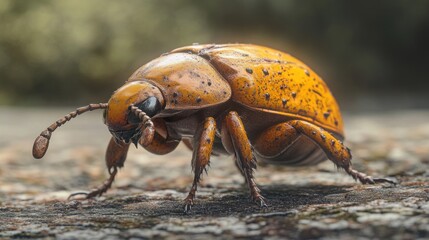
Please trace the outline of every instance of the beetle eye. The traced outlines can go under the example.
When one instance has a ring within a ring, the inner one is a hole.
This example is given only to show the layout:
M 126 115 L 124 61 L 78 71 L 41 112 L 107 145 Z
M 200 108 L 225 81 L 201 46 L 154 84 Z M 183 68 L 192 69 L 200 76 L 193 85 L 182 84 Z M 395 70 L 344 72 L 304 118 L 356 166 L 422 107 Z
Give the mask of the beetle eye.
M 160 103 L 156 97 L 151 96 L 142 102 L 134 105 L 144 112 L 150 117 L 152 117 L 158 113 L 161 109 L 162 107 Z M 134 124 L 140 123 L 141 121 L 140 119 L 131 112 L 128 115 L 128 122 Z

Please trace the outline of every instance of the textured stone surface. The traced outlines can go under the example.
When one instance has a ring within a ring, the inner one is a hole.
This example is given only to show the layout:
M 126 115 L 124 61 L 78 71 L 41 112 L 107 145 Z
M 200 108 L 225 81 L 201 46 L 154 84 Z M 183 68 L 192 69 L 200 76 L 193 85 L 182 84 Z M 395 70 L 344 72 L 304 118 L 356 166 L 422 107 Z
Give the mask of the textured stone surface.
M 353 151 L 355 168 L 375 176 L 393 176 L 401 183 L 397 186 L 385 185 L 365 186 L 355 182 L 342 171 L 337 169 L 328 161 L 314 167 L 292 168 L 267 166 L 259 167 L 256 176 L 259 184 L 270 205 L 269 209 L 260 209 L 249 200 L 247 189 L 243 187 L 243 179 L 234 166 L 231 158 L 219 157 L 212 158 L 208 176 L 204 177 L 191 213 L 186 215 L 182 213 L 182 201 L 190 187 L 192 176 L 190 165 L 191 153 L 183 146 L 173 153 L 165 156 L 152 155 L 141 149 L 132 149 L 111 190 L 101 198 L 86 201 L 66 200 L 69 194 L 78 191 L 87 190 L 100 184 L 107 176 L 103 157 L 110 136 L 101 121 L 101 112 L 89 113 L 60 128 L 53 136 L 50 148 L 44 159 L 36 160 L 31 157 L 32 142 L 39 133 L 52 122 L 72 109 L 18 109 L 0 108 L 0 226 L 0 238 L 23 238 L 30 237 L 72 239 L 138 238 L 165 237 L 180 239 L 205 239 L 209 237 L 244 237 L 277 239 L 285 237 L 296 238 L 354 239 L 359 238 L 414 239 L 429 239 L 429 121 L 429 112 L 399 112 L 380 114 L 350 115 L 345 119 L 348 144 Z

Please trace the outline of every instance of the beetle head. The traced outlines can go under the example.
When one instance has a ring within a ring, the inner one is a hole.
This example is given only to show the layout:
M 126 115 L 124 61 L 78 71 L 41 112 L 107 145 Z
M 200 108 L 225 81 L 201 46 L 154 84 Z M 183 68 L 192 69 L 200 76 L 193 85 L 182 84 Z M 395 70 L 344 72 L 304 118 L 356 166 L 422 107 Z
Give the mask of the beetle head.
M 108 126 L 109 130 L 116 139 L 127 143 L 132 142 L 137 145 L 137 143 L 142 135 L 145 138 L 147 145 L 153 137 L 154 131 L 154 126 L 150 119 L 161 111 L 164 105 L 164 100 L 161 91 L 156 87 L 148 82 L 140 81 L 134 81 L 127 83 L 116 91 L 114 93 L 110 99 L 104 113 L 104 123 Z M 145 140 L 143 139 L 143 145 L 145 145 Z
M 86 112 L 98 109 L 105 109 L 104 116 L 104 121 L 110 131 L 117 141 L 122 141 L 126 143 L 132 142 L 137 145 L 138 141 L 144 146 L 151 144 L 155 131 L 151 118 L 161 111 L 164 107 L 164 100 L 161 92 L 157 87 L 147 82 L 137 81 L 127 83 L 119 89 L 115 91 L 108 103 L 91 104 L 77 109 L 61 118 L 52 124 L 37 137 L 33 145 L 33 156 L 36 158 L 42 158 L 47 151 L 52 134 L 57 128 L 63 125 L 72 119 Z

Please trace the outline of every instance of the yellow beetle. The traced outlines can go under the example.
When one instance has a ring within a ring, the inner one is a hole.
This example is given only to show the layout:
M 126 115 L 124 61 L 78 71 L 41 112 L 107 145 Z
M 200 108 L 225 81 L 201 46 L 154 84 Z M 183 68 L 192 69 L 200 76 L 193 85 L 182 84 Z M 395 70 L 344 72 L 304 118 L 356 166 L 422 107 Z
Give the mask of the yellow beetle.
M 111 186 L 117 173 L 117 168 L 123 167 L 130 143 L 139 144 L 149 151 L 156 154 L 165 154 L 174 150 L 182 140 L 193 151 L 192 166 L 195 174 L 192 187 L 185 201 L 185 213 L 191 209 L 201 174 L 206 169 L 212 153 L 234 155 L 236 165 L 247 183 L 253 200 L 262 207 L 267 207 L 265 200 L 255 182 L 253 174 L 257 161 L 285 165 L 309 165 L 319 163 L 327 158 L 354 178 L 365 184 L 372 184 L 382 182 L 395 183 L 391 180 L 383 178 L 376 179 L 352 169 L 350 161 L 352 157 L 349 149 L 341 142 L 344 138 L 343 123 L 338 104 L 328 88 L 319 76 L 303 63 L 290 55 L 267 47 L 247 44 L 218 44 L 189 46 L 176 49 L 140 67 L 123 86 L 114 92 L 108 103 L 93 104 L 80 108 L 57 121 L 40 134 L 33 145 L 33 154 L 35 158 L 42 158 L 47 150 L 52 132 L 58 127 L 79 114 L 96 109 L 105 109 L 104 116 L 105 123 L 113 136 L 107 148 L 106 163 L 111 177 L 97 189 L 85 194 L 87 199 L 102 194 Z

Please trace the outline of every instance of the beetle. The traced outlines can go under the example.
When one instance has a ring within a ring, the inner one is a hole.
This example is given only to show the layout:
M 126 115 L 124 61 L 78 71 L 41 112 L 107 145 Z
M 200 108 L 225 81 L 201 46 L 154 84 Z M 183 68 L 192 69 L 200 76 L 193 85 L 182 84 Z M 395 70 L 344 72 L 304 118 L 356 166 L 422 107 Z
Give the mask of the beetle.
M 182 141 L 193 151 L 192 162 L 194 177 L 191 189 L 184 201 L 185 213 L 191 209 L 202 173 L 207 170 L 211 154 L 224 155 L 234 155 L 237 168 L 244 178 L 254 202 L 263 207 L 267 206 L 266 201 L 256 183 L 253 174 L 258 161 L 274 164 L 297 166 L 312 165 L 328 159 L 355 179 L 364 184 L 385 183 L 395 183 L 387 178 L 374 178 L 351 168 L 351 152 L 342 142 L 344 138 L 343 122 L 339 107 L 334 97 L 322 79 L 304 63 L 288 54 L 266 47 L 248 44 L 207 44 L 188 46 L 176 49 L 149 62 L 135 71 L 122 87 L 115 91 L 107 103 L 91 104 L 68 114 L 51 125 L 36 138 L 33 148 L 33 157 L 42 158 L 46 152 L 53 132 L 60 126 L 80 114 L 97 109 L 104 109 L 104 121 L 112 136 L 107 148 L 105 159 L 110 177 L 96 189 L 88 193 L 76 193 L 71 195 L 85 194 L 87 199 L 102 195 L 110 188 L 119 168 L 123 167 L 130 144 L 140 145 L 151 153 L 162 155 L 172 152 Z

